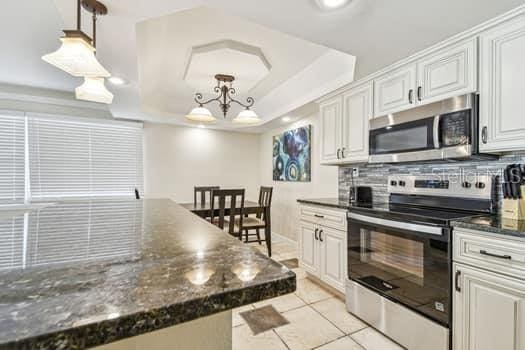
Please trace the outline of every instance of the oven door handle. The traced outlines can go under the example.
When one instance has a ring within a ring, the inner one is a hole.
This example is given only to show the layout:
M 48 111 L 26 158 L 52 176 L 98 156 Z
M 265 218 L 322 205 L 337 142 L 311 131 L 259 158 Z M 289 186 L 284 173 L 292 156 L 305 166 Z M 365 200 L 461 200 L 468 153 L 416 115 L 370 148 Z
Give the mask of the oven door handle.
M 356 220 L 368 224 L 374 224 L 397 229 L 421 232 L 433 235 L 443 236 L 443 228 L 441 227 L 430 226 L 426 225 L 409 223 L 396 221 L 363 215 L 349 212 L 347 217 L 351 220 Z
M 433 136 L 434 148 L 436 149 L 440 149 L 439 134 L 440 115 L 436 115 L 434 118 L 433 125 Z

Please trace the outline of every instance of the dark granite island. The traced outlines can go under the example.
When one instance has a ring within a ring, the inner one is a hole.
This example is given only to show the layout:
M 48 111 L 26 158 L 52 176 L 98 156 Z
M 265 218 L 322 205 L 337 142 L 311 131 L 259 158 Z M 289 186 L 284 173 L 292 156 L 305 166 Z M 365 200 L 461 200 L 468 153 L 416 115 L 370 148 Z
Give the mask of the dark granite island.
M 295 273 L 249 247 L 169 200 L 108 200 L 61 203 L 28 212 L 0 213 L 0 349 L 81 349 L 104 345 L 103 349 L 224 348 L 231 346 L 231 308 L 293 292 L 296 286 Z

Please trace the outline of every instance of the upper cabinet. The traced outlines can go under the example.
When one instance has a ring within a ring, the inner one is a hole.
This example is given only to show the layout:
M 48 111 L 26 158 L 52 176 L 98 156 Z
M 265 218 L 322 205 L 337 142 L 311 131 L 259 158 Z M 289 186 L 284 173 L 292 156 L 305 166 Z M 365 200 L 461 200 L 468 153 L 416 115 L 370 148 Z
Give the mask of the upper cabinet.
M 321 132 L 321 164 L 337 164 L 357 162 L 366 162 L 368 159 L 368 136 L 369 120 L 372 116 L 373 102 L 373 91 L 372 82 L 360 85 L 322 104 L 320 108 Z
M 421 104 L 435 102 L 447 98 L 477 91 L 477 52 L 476 50 L 477 38 L 468 41 L 428 56 L 417 62 L 417 72 L 418 82 L 416 92 L 417 101 Z
M 437 101 L 447 98 L 477 91 L 477 37 L 443 49 L 423 57 L 417 61 L 404 67 L 385 74 L 375 80 L 374 99 L 374 115 L 378 117 L 408 109 L 412 107 Z
M 416 80 L 416 65 L 411 65 L 404 68 L 387 74 L 375 80 L 374 101 L 374 106 L 375 116 L 381 116 L 392 113 L 412 107 L 415 105 L 415 99 L 414 95 Z
M 372 116 L 373 104 L 373 84 L 370 82 L 350 90 L 343 95 L 343 124 L 344 128 L 342 156 L 344 162 L 362 162 L 368 160 L 369 152 L 368 147 L 369 121 Z
M 525 149 L 525 100 L 523 96 L 523 81 L 525 81 L 525 16 L 521 16 L 502 24 L 482 34 L 480 40 L 480 150 L 486 152 L 501 152 Z
M 322 104 L 320 107 L 321 141 L 321 163 L 337 162 L 341 158 L 341 153 L 343 134 L 342 107 L 342 98 L 339 96 Z

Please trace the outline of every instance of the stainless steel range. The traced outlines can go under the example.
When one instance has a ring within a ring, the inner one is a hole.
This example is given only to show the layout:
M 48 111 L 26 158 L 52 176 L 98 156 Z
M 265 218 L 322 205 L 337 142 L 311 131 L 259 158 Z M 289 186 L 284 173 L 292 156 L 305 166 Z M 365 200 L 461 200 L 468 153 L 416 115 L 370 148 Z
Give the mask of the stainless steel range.
M 409 349 L 449 349 L 451 333 L 451 242 L 452 228 L 450 224 L 451 220 L 494 212 L 493 191 L 493 178 L 483 175 L 472 179 L 462 179 L 458 176 L 443 178 L 436 176 L 393 176 L 388 178 L 389 204 L 355 205 L 348 211 L 348 276 L 346 296 L 348 310 Z

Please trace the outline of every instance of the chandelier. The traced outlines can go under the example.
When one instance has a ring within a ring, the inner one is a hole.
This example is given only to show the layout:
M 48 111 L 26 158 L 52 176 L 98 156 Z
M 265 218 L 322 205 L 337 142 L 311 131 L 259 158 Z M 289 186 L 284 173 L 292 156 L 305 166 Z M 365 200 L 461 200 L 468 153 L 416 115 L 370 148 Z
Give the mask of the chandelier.
M 214 76 L 218 83 L 213 90 L 219 96 L 205 101 L 201 93 L 196 93 L 195 97 L 195 101 L 199 106 L 195 108 L 186 116 L 187 119 L 198 122 L 207 123 L 214 122 L 216 119 L 208 109 L 203 106 L 217 101 L 225 119 L 227 115 L 232 103 L 237 104 L 245 108 L 232 121 L 236 123 L 250 124 L 259 123 L 260 119 L 254 111 L 250 109 L 254 104 L 254 100 L 251 96 L 246 99 L 246 103 L 242 103 L 231 96 L 236 94 L 236 90 L 233 87 L 234 75 L 218 74 Z
M 42 56 L 43 60 L 56 67 L 75 77 L 84 77 L 84 83 L 75 89 L 77 99 L 103 103 L 112 103 L 113 95 L 106 88 L 104 84 L 104 79 L 112 76 L 98 61 L 96 57 L 96 25 L 97 15 L 107 15 L 107 9 L 105 5 L 95 0 L 77 0 L 77 26 L 76 30 L 64 30 L 65 36 L 60 39 L 62 43 L 61 47 L 55 52 Z M 81 30 L 81 6 L 86 10 L 92 14 L 93 32 L 93 40 Z

